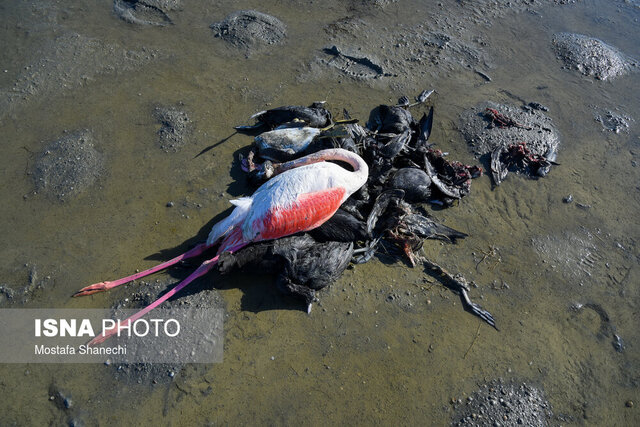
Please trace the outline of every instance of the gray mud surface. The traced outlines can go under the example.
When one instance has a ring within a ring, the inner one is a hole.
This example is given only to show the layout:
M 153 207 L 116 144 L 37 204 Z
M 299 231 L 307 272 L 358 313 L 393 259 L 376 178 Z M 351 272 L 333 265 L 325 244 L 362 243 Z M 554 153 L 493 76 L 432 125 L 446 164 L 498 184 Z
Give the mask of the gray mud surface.
M 20 281 L 18 286 L 6 283 L 0 283 L 0 307 L 10 307 L 17 308 L 21 305 L 25 305 L 30 303 L 32 299 L 36 298 L 44 292 L 48 291 L 54 285 L 55 281 L 50 274 L 43 275 L 39 266 L 35 264 L 26 263 L 19 268 L 25 278 L 24 280 Z
M 188 114 L 180 104 L 176 106 L 157 106 L 154 110 L 154 117 L 162 126 L 158 131 L 158 142 L 160 147 L 166 152 L 176 152 L 181 149 L 184 145 L 188 143 L 193 133 L 193 123 Z
M 355 51 L 342 50 L 336 46 L 333 46 L 322 50 L 329 56 L 329 59 L 319 59 L 322 63 L 334 68 L 347 75 L 356 79 L 361 79 L 378 78 L 385 75 L 383 68 L 378 64 L 379 60 L 372 55 L 366 56 L 359 52 Z
M 263 49 L 271 45 L 276 45 L 284 43 L 287 33 L 287 29 L 285 24 L 277 18 L 254 10 L 242 10 L 234 12 L 229 15 L 222 21 L 211 24 L 210 28 L 213 30 L 214 36 L 222 39 L 234 46 L 244 51 L 249 55 L 255 52 Z
M 95 147 L 96 143 L 92 133 L 87 130 L 81 130 L 70 134 L 50 143 L 38 157 L 34 165 L 33 176 L 36 191 L 61 201 L 78 196 L 91 188 L 104 171 L 104 161 L 103 156 Z
M 308 66 L 308 73 L 315 74 L 332 70 L 357 80 L 385 77 L 392 77 L 394 81 L 401 85 L 410 80 L 417 80 L 467 69 L 490 69 L 490 59 L 486 52 L 478 44 L 481 40 L 462 30 L 452 32 L 451 26 L 446 24 L 444 19 L 408 27 L 403 25 L 391 28 L 381 28 L 363 19 L 356 17 L 347 17 L 334 21 L 324 27 L 331 43 L 330 47 L 323 50 L 323 55 L 318 55 Z
M 565 64 L 568 68 L 577 70 L 584 75 L 593 77 L 600 80 L 605 80 L 621 76 L 636 68 L 638 65 L 637 61 L 627 56 L 614 47 L 609 45 L 598 39 L 584 35 L 568 33 L 558 33 L 553 36 L 553 46 L 558 56 Z
M 545 426 L 552 425 L 552 412 L 550 403 L 546 399 L 545 394 L 539 389 L 526 383 L 506 382 L 499 380 L 493 380 L 469 396 L 464 403 L 458 405 L 452 422 L 453 426 L 514 426 L 518 425 L 529 426 Z
M 0 119 L 6 113 L 18 106 L 41 97 L 47 97 L 85 86 L 103 75 L 118 74 L 133 70 L 157 57 L 157 52 L 152 49 L 129 50 L 112 43 L 106 43 L 101 40 L 76 33 L 66 33 L 53 39 L 32 55 L 31 59 L 24 65 L 21 73 L 9 88 L 5 87 L 0 89 Z
M 540 110 L 528 107 L 521 108 L 508 104 L 500 104 L 489 101 L 485 101 L 461 113 L 460 117 L 459 128 L 475 156 L 479 157 L 490 153 L 499 147 L 505 148 L 511 144 L 517 144 L 524 141 L 532 152 L 554 160 L 560 141 L 558 133 L 551 119 Z M 498 127 L 492 124 L 485 114 L 487 108 L 493 108 L 523 126 Z

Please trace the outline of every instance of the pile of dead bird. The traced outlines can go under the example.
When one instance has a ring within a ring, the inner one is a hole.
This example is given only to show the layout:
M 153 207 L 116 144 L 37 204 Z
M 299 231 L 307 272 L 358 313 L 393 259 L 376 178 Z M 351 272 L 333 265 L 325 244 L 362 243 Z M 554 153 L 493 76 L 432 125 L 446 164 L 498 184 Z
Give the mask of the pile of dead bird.
M 248 155 L 239 159 L 252 187 L 257 187 L 276 175 L 282 163 L 328 148 L 342 148 L 359 154 L 369 165 L 368 183 L 349 198 L 326 223 L 311 231 L 251 245 L 237 252 L 221 254 L 219 261 L 219 271 L 224 274 L 236 269 L 249 269 L 276 274 L 276 285 L 281 292 L 303 301 L 310 310 L 319 290 L 338 279 L 349 265 L 366 263 L 377 254 L 398 257 L 413 266 L 421 263 L 446 286 L 459 295 L 464 309 L 496 327 L 493 316 L 468 298 L 469 287 L 463 276 L 451 274 L 437 264 L 417 254 L 426 239 L 436 239 L 453 243 L 467 235 L 440 224 L 430 217 L 422 206 L 425 202 L 447 207 L 470 193 L 471 179 L 481 176 L 482 168 L 450 160 L 429 141 L 433 123 L 433 106 L 416 121 L 410 111 L 412 107 L 425 103 L 434 90 L 421 92 L 412 104 L 406 96 L 400 98 L 397 105 L 381 105 L 373 109 L 364 127 L 343 110 L 344 119 L 336 120 L 323 103 L 314 103 L 309 106 L 286 106 L 260 112 L 252 116 L 255 125 L 235 127 L 238 132 L 255 136 L 254 143 Z

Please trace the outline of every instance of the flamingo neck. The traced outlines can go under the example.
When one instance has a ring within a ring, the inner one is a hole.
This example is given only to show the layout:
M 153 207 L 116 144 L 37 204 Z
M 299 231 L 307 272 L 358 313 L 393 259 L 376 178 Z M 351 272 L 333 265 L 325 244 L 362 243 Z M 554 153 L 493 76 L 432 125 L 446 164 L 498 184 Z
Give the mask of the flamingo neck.
M 351 194 L 356 191 L 365 184 L 368 177 L 368 166 L 364 160 L 357 154 L 347 150 L 339 148 L 333 149 L 325 149 L 291 161 L 279 164 L 274 164 L 274 169 L 273 174 L 276 175 L 292 169 L 311 164 L 332 160 L 342 161 L 352 166 L 353 181 L 349 183 L 353 186 L 348 193 Z

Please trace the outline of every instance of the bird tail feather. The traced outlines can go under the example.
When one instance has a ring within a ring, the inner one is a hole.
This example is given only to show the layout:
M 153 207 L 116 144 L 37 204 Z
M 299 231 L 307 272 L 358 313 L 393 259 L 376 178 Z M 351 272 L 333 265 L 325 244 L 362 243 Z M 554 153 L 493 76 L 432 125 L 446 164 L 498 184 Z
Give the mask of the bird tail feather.
M 229 233 L 235 226 L 242 223 L 246 217 L 252 204 L 253 199 L 250 197 L 245 197 L 235 200 L 231 200 L 230 203 L 236 206 L 236 207 L 229 216 L 214 225 L 207 239 L 207 245 L 210 246 L 214 244 Z

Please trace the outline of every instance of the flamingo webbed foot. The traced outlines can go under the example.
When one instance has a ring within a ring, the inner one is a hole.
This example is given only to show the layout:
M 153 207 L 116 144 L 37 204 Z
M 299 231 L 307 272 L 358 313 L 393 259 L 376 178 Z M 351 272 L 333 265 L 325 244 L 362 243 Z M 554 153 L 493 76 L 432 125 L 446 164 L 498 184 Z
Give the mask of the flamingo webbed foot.
M 107 281 L 103 281 L 105 282 L 100 282 L 83 288 L 76 292 L 72 297 L 77 297 L 90 295 L 96 293 L 105 291 L 109 289 L 114 286 L 109 285 L 113 282 Z

